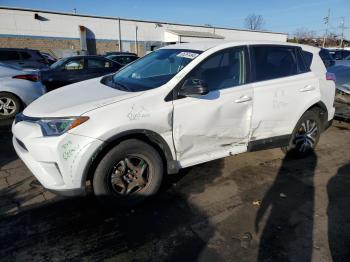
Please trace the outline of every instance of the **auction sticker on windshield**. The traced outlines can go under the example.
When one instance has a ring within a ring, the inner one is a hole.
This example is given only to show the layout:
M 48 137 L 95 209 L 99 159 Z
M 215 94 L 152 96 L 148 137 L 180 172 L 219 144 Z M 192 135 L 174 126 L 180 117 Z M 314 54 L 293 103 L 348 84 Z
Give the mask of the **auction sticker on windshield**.
M 199 55 L 198 53 L 186 52 L 182 52 L 176 55 L 179 57 L 187 58 L 189 59 L 193 59 Z

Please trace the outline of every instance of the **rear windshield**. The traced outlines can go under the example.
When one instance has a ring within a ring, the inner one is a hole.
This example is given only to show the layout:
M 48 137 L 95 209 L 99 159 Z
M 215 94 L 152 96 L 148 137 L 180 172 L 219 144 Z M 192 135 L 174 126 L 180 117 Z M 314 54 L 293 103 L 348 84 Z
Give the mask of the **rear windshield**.
M 159 87 L 165 84 L 201 53 L 202 52 L 194 50 L 172 49 L 161 49 L 151 53 L 144 57 L 128 65 L 112 76 L 114 77 L 104 79 L 102 83 L 117 89 L 133 92 L 143 91 Z

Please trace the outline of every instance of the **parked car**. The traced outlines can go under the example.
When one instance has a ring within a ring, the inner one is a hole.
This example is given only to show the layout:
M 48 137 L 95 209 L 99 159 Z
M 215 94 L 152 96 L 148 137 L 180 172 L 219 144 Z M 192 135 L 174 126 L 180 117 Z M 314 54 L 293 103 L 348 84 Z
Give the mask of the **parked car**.
M 0 62 L 12 65 L 23 68 L 36 69 L 47 68 L 49 64 L 45 57 L 39 52 L 40 51 L 30 49 L 10 48 L 0 48 Z
M 336 108 L 335 115 L 337 117 L 349 120 L 350 118 L 350 67 L 348 66 L 338 65 L 328 69 L 328 71 L 336 75 L 336 86 L 335 107 Z
M 55 89 L 66 85 L 85 80 L 105 75 L 117 71 L 123 66 L 109 59 L 99 56 L 75 56 L 61 59 L 55 63 L 51 65 L 49 69 L 45 69 L 41 70 L 41 75 L 43 84 L 44 84 L 49 92 Z
M 47 53 L 43 52 L 41 52 L 41 55 L 44 56 L 50 66 L 51 65 L 56 62 L 57 62 L 57 59 L 55 58 L 51 55 Z
M 94 194 L 107 203 L 111 200 L 122 205 L 134 204 L 156 194 L 165 175 L 176 173 L 180 169 L 216 159 L 245 152 L 282 147 L 284 152 L 300 157 L 305 156 L 315 148 L 322 132 L 330 125 L 334 115 L 335 84 L 333 75 L 327 73 L 317 48 L 286 43 L 245 41 L 247 42 L 216 42 L 179 44 L 161 48 L 143 57 L 113 74 L 74 84 L 50 93 L 37 100 L 18 115 L 12 129 L 14 135 L 13 142 L 16 152 L 43 185 L 49 189 L 65 195 L 78 195 L 84 193 L 87 180 L 91 180 Z M 302 50 L 312 53 L 313 57 L 309 68 L 305 63 Z
M 329 52 L 335 61 L 336 66 L 337 65 L 341 65 L 350 66 L 350 50 L 336 49 L 334 50 L 329 50 Z
M 20 112 L 21 110 L 46 92 L 45 87 L 41 84 L 39 75 L 37 71 L 24 70 L 20 68 L 6 64 L 0 63 L 0 120 L 9 119 L 14 118 L 16 114 Z
M 137 55 L 123 54 L 110 54 L 112 55 L 108 55 L 105 57 L 116 62 L 124 66 L 138 59 L 139 57 Z

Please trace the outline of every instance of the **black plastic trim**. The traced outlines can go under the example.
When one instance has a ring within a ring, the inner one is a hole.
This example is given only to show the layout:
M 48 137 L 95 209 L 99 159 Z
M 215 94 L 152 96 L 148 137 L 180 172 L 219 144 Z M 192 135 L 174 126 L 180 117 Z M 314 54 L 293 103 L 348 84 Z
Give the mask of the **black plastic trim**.
M 289 135 L 285 135 L 268 138 L 251 141 L 248 144 L 248 152 L 257 151 L 275 148 L 281 147 L 289 145 L 290 140 L 291 138 L 291 134 Z

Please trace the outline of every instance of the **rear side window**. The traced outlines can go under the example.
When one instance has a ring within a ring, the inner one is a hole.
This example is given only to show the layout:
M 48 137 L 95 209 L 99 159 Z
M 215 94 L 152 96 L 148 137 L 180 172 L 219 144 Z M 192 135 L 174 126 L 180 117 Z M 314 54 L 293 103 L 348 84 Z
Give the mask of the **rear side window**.
M 343 60 L 350 60 L 350 51 L 343 51 L 343 58 L 342 56 Z
M 294 47 L 282 46 L 252 46 L 253 56 L 253 69 L 255 72 L 255 80 L 260 81 L 269 80 L 278 78 L 290 76 L 294 75 L 298 73 L 298 68 L 295 49 Z
M 80 70 L 84 68 L 84 59 L 82 58 L 74 58 L 76 59 L 72 59 L 65 64 L 64 69 L 67 70 Z
M 19 55 L 17 51 L 0 51 L 0 61 L 13 60 L 20 60 L 20 59 Z
M 106 60 L 100 59 L 90 59 L 92 58 L 88 59 L 88 68 L 91 69 L 96 69 L 107 68 L 112 67 L 112 63 Z
M 123 65 L 125 65 L 132 62 L 133 61 L 137 59 L 137 57 L 129 56 L 123 56 L 125 57 L 119 56 L 119 57 L 117 56 L 113 59 L 117 62 Z
M 31 55 L 29 53 L 25 52 L 20 52 L 21 58 L 27 60 L 25 59 L 30 59 L 31 57 Z

